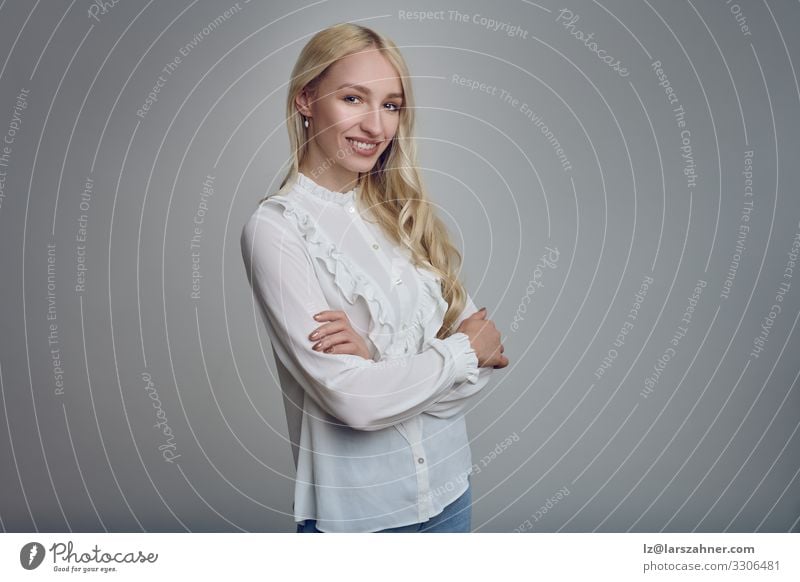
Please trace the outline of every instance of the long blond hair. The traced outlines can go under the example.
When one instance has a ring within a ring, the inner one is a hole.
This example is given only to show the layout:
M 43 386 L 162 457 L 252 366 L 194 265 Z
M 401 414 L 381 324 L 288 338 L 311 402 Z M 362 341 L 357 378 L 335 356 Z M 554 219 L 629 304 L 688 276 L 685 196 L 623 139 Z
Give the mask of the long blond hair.
M 456 320 L 466 304 L 466 292 L 458 277 L 462 261 L 461 253 L 451 242 L 446 226 L 438 217 L 431 205 L 417 169 L 417 149 L 413 136 L 415 110 L 409 70 L 398 48 L 390 39 L 367 27 L 351 23 L 341 23 L 317 32 L 303 48 L 293 69 L 286 102 L 286 124 L 289 136 L 291 155 L 291 166 L 281 184 L 278 194 L 293 184 L 308 148 L 308 136 L 294 99 L 305 88 L 313 92 L 330 66 L 341 58 L 366 49 L 378 49 L 394 67 L 400 77 L 403 93 L 403 102 L 399 112 L 399 125 L 395 136 L 370 172 L 359 175 L 356 196 L 360 203 L 371 212 L 387 237 L 410 250 L 412 264 L 431 271 L 441 278 L 442 295 L 449 306 L 437 336 L 441 340 L 452 334 Z

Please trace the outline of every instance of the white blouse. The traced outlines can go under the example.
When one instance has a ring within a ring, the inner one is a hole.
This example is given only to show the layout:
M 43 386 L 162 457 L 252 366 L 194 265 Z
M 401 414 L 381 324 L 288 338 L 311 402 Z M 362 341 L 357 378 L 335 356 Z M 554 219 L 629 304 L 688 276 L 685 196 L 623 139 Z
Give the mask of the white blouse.
M 463 413 L 471 398 L 486 385 L 493 368 L 480 366 L 466 334 L 458 332 L 443 340 L 436 338 L 448 306 L 441 293 L 438 276 L 409 262 L 410 252 L 391 243 L 361 207 L 355 189 L 345 193 L 328 190 L 301 173 L 290 187 L 262 201 L 242 230 L 241 249 L 246 269 L 273 348 L 297 473 L 294 494 L 294 520 L 317 519 L 316 527 L 323 532 L 369 532 L 427 521 L 464 492 L 473 466 Z M 314 320 L 312 315 L 323 310 L 344 310 L 352 326 L 370 348 L 372 358 L 314 351 L 308 334 L 325 323 Z M 470 296 L 457 324 L 477 310 Z

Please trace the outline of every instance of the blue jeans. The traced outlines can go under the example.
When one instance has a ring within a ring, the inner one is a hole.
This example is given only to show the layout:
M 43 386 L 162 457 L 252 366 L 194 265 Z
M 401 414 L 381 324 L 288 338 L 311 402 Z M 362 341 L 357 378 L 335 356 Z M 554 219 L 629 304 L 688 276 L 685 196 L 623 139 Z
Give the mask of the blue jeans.
M 459 497 L 444 508 L 442 512 L 425 522 L 381 530 L 374 533 L 395 533 L 418 532 L 440 533 L 445 532 L 461 532 L 465 533 L 471 531 L 471 484 L 468 484 L 467 490 Z M 297 524 L 297 533 L 324 533 L 316 528 L 316 519 L 306 519 L 305 521 Z

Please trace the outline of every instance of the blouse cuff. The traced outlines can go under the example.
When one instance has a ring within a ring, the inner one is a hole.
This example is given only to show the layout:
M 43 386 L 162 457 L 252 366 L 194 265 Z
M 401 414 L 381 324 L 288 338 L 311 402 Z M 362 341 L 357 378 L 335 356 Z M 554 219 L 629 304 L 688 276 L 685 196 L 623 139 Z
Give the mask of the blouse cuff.
M 455 364 L 455 383 L 459 384 L 465 381 L 475 384 L 478 380 L 479 376 L 478 358 L 474 350 L 471 345 L 468 335 L 462 332 L 456 332 L 442 341 L 450 351 L 453 357 Z

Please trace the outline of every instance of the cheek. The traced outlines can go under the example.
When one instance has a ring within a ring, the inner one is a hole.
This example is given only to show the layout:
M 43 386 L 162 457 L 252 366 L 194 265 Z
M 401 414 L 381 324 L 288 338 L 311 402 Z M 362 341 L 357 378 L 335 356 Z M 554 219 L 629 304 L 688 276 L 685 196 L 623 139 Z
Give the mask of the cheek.
M 398 126 L 397 122 L 392 126 L 388 126 L 390 125 L 385 126 L 385 135 L 387 143 L 387 150 L 390 143 L 396 138 Z
M 396 135 L 400 122 L 400 113 L 393 113 L 391 118 L 387 121 L 386 125 L 386 129 L 387 137 L 392 138 Z
M 330 126 L 340 128 L 346 128 L 357 122 L 352 111 L 352 110 L 348 108 L 347 104 L 343 102 L 335 102 L 328 109 L 326 116 L 327 125 Z

